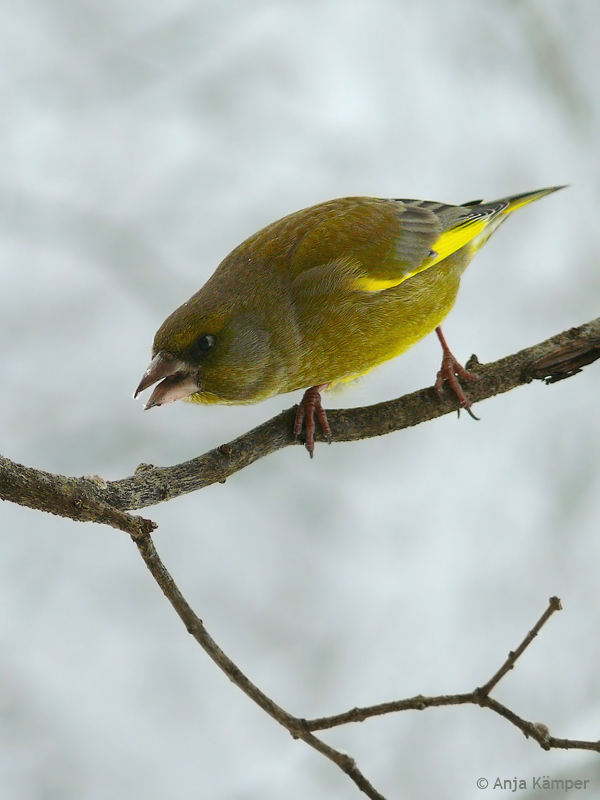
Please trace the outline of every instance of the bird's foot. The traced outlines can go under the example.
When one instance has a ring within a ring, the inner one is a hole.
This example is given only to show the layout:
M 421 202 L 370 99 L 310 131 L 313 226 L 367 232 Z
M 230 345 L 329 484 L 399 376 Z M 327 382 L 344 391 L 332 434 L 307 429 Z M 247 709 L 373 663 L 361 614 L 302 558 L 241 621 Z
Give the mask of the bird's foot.
M 472 418 L 478 420 L 471 410 L 472 403 L 464 391 L 460 383 L 459 379 L 471 381 L 476 381 L 480 379 L 479 375 L 464 368 L 457 360 L 450 350 L 447 344 L 440 328 L 436 328 L 436 332 L 443 350 L 443 357 L 441 367 L 437 374 L 435 385 L 435 390 L 440 400 L 444 400 L 443 384 L 446 380 L 450 387 L 457 397 L 461 407 L 465 409 Z
M 331 444 L 332 438 L 332 433 L 327 418 L 326 413 L 321 404 L 321 397 L 320 393 L 323 389 L 327 388 L 327 384 L 317 385 L 306 390 L 303 397 L 298 406 L 293 430 L 294 434 L 294 439 L 297 440 L 304 424 L 306 432 L 305 446 L 312 459 L 314 452 L 314 436 L 316 428 L 315 415 L 320 425 L 321 429 L 329 444 Z

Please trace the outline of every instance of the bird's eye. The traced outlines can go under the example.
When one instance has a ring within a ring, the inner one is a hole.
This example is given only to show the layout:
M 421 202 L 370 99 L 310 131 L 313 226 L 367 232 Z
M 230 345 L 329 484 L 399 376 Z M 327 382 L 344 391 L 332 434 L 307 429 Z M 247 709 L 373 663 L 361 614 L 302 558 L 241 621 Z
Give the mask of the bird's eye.
M 212 348 L 216 343 L 216 338 L 213 334 L 208 334 L 202 336 L 196 341 L 195 346 L 196 351 L 203 354 Z

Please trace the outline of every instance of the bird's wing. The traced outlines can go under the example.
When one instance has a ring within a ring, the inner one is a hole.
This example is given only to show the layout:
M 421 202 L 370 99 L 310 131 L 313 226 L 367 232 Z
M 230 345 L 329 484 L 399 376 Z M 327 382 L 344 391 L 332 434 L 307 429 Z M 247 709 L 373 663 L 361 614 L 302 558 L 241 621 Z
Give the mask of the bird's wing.
M 504 198 L 490 203 L 473 202 L 459 207 L 436 202 L 403 199 L 383 200 L 372 198 L 346 198 L 316 207 L 324 216 L 316 217 L 299 244 L 293 259 L 296 287 L 311 294 L 329 293 L 343 287 L 359 291 L 376 292 L 391 288 L 441 262 L 465 246 L 470 244 L 469 260 L 512 211 L 563 187 L 553 187 Z
M 400 207 L 407 209 L 401 214 L 402 230 L 395 245 L 399 270 L 387 270 L 388 274 L 381 274 L 381 270 L 375 270 L 376 274 L 367 275 L 358 280 L 355 288 L 365 291 L 381 291 L 398 285 L 409 278 L 437 264 L 480 236 L 493 219 L 508 207 L 508 201 L 504 200 L 484 205 L 454 206 L 428 201 L 396 200 Z M 428 212 L 437 222 L 437 236 L 428 242 L 427 252 L 420 251 L 418 258 L 408 260 L 406 256 L 411 242 L 405 235 L 404 219 L 407 219 L 409 229 L 416 227 L 414 219 L 417 212 Z
M 382 276 L 378 274 L 363 276 L 356 281 L 355 288 L 365 291 L 381 291 L 398 285 L 407 279 L 441 262 L 465 246 L 469 245 L 468 260 L 480 249 L 503 221 L 514 211 L 563 187 L 557 186 L 506 197 L 490 203 L 474 201 L 461 206 L 453 206 L 428 201 L 400 200 L 394 201 L 408 209 L 423 209 L 429 211 L 440 221 L 440 236 L 432 243 L 430 254 L 408 271 L 402 268 L 398 275 Z M 404 251 L 403 230 L 396 245 L 401 265 Z
M 319 215 L 315 217 L 297 245 L 292 260 L 292 267 L 294 288 L 308 294 L 334 293 L 338 289 L 374 290 L 368 284 L 376 286 L 375 290 L 397 284 L 421 270 L 423 264 L 434 255 L 433 246 L 440 238 L 443 231 L 443 222 L 435 211 L 416 203 L 370 198 L 344 198 L 315 208 Z

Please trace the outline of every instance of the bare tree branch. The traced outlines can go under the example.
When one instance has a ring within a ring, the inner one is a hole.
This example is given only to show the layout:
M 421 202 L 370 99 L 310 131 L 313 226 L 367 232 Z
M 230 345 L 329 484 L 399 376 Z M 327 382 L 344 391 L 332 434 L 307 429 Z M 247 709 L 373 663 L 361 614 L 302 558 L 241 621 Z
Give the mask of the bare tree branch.
M 498 670 L 486 683 L 469 693 L 427 697 L 421 696 L 353 709 L 337 715 L 309 720 L 293 716 L 261 691 L 219 647 L 181 593 L 157 554 L 150 533 L 157 526 L 150 520 L 131 515 L 127 511 L 159 503 L 219 482 L 261 458 L 293 443 L 292 427 L 296 409 L 290 409 L 235 440 L 186 463 L 164 468 L 141 466 L 132 477 L 109 483 L 98 477 L 69 478 L 22 466 L 0 456 L 0 499 L 79 521 L 90 521 L 109 525 L 130 534 L 152 575 L 188 630 L 203 649 L 232 682 L 295 738 L 302 740 L 337 765 L 365 795 L 373 800 L 385 800 L 358 768 L 354 759 L 315 736 L 315 732 L 391 713 L 442 706 L 472 704 L 487 708 L 502 716 L 547 750 L 554 748 L 600 751 L 600 742 L 562 739 L 551 736 L 545 724 L 529 722 L 489 695 L 511 669 L 552 615 L 562 607 L 557 597 L 550 598 L 549 606 L 515 651 L 511 652 Z M 600 318 L 577 328 L 573 328 L 537 345 L 491 364 L 480 364 L 474 356 L 467 365 L 483 377 L 468 390 L 475 403 L 537 379 L 551 383 L 575 375 L 586 365 L 600 358 Z M 365 408 L 327 412 L 337 441 L 351 441 L 390 433 L 454 411 L 459 403 L 450 397 L 442 403 L 430 387 L 396 400 Z
M 79 520 L 94 520 L 131 533 L 150 524 L 140 518 L 116 514 L 157 504 L 200 489 L 217 482 L 223 483 L 227 478 L 258 460 L 294 443 L 292 431 L 295 407 L 285 411 L 233 441 L 192 460 L 169 467 L 155 467 L 144 465 L 128 478 L 107 482 L 99 478 L 67 478 L 31 469 L 0 458 L 0 498 L 41 510 Z M 469 386 L 469 395 L 473 402 L 478 402 L 538 379 L 553 383 L 576 374 L 586 365 L 600 358 L 600 318 L 576 328 L 572 328 L 534 346 L 490 364 L 480 364 L 474 355 L 466 365 L 482 376 L 481 380 Z M 445 402 L 440 401 L 433 388 L 426 388 L 395 400 L 363 408 L 327 411 L 336 442 L 347 442 L 388 434 L 456 411 L 459 407 L 457 400 L 449 395 Z
M 352 758 L 346 754 L 333 748 L 315 736 L 309 729 L 303 720 L 295 717 L 287 712 L 261 691 L 237 666 L 223 651 L 208 633 L 202 621 L 187 602 L 159 557 L 149 533 L 133 537 L 140 553 L 155 580 L 194 639 L 232 682 L 270 716 L 278 722 L 296 739 L 301 739 L 333 762 L 354 781 L 358 788 L 373 800 L 386 800 L 383 796 L 374 788 L 361 772 Z
M 160 559 L 148 533 L 134 538 L 140 552 L 157 583 L 196 641 L 234 684 L 268 714 L 278 722 L 296 739 L 301 739 L 337 765 L 365 795 L 373 800 L 385 800 L 361 772 L 353 758 L 327 744 L 314 735 L 314 731 L 329 729 L 347 724 L 365 721 L 370 718 L 408 710 L 422 710 L 433 707 L 471 704 L 488 708 L 509 721 L 529 738 L 533 738 L 544 749 L 579 749 L 600 752 L 600 741 L 585 741 L 553 738 L 544 724 L 527 721 L 506 706 L 490 697 L 490 693 L 508 672 L 513 669 L 518 659 L 532 642 L 553 614 L 562 608 L 559 597 L 551 597 L 547 608 L 516 649 L 510 652 L 502 665 L 486 683 L 468 693 L 427 697 L 421 695 L 411 698 L 360 708 L 355 708 L 341 714 L 315 719 L 303 719 L 291 715 L 262 692 L 221 649 L 208 633 L 204 625 L 185 600 Z
M 70 478 L 27 467 L 16 463 L 0 455 L 0 499 L 77 521 L 105 524 L 135 536 L 152 531 L 157 527 L 155 523 L 142 517 L 129 515 L 109 504 L 103 499 L 102 495 L 108 485 L 104 480 L 98 477 Z
M 517 648 L 509 653 L 505 661 L 497 671 L 484 685 L 466 693 L 450 695 L 428 696 L 419 695 L 411 698 L 353 709 L 339 714 L 320 718 L 304 720 L 304 724 L 312 731 L 328 729 L 351 723 L 360 722 L 375 717 L 407 710 L 423 710 L 427 708 L 470 704 L 488 708 L 506 719 L 522 731 L 526 737 L 532 737 L 544 750 L 557 749 L 579 749 L 600 752 L 600 741 L 572 740 L 550 736 L 549 730 L 544 724 L 527 721 L 501 703 L 490 697 L 490 693 L 514 666 L 516 662 L 554 613 L 563 608 L 559 598 L 554 596 L 549 599 L 548 607 Z

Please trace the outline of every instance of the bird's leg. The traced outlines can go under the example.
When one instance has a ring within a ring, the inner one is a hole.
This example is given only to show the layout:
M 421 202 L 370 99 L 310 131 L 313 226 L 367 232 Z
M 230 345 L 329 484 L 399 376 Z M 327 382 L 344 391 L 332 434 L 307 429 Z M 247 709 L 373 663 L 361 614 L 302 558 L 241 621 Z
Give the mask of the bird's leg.
M 450 350 L 439 325 L 435 330 L 443 350 L 443 357 L 441 367 L 437 374 L 435 385 L 435 389 L 441 401 L 444 399 L 443 390 L 443 384 L 446 379 L 450 387 L 456 395 L 461 405 L 473 419 L 478 419 L 471 410 L 472 403 L 467 396 L 461 386 L 459 379 L 474 381 L 480 380 L 480 376 L 467 370 L 459 363 Z
M 303 397 L 298 406 L 293 430 L 295 440 L 297 440 L 304 422 L 306 430 L 306 435 L 305 446 L 308 451 L 311 458 L 313 457 L 314 449 L 314 434 L 316 429 L 315 414 L 329 445 L 332 440 L 332 435 L 325 411 L 321 404 L 321 397 L 320 392 L 328 387 L 328 384 L 322 384 L 310 388 L 306 390 Z

